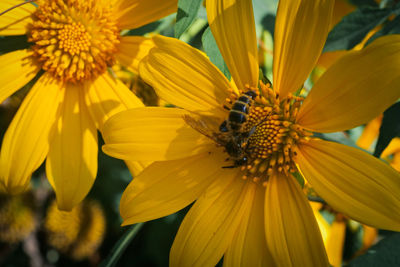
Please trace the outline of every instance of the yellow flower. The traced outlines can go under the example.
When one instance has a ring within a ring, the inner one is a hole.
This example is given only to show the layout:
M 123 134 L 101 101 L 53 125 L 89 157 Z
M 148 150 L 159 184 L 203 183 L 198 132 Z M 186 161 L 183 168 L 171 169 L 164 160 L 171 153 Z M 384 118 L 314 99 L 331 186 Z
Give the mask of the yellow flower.
M 40 76 L 26 97 L 8 129 L 3 141 L 0 158 L 0 183 L 11 193 L 18 193 L 26 189 L 33 171 L 37 169 L 47 157 L 46 170 L 48 178 L 56 193 L 59 209 L 69 210 L 83 199 L 93 184 L 97 171 L 97 129 L 101 130 L 106 119 L 119 111 L 144 105 L 120 81 L 116 80 L 106 71 L 117 60 L 130 69 L 135 71 L 139 61 L 153 45 L 152 41 L 138 36 L 121 36 L 119 31 L 141 26 L 176 11 L 177 0 L 116 0 L 112 1 L 86 0 L 39 0 L 37 6 L 26 4 L 11 10 L 0 17 L 0 35 L 19 35 L 26 34 L 32 44 L 30 48 L 8 53 L 0 56 L 0 103 L 36 76 Z M 23 1 L 5 0 L 0 2 L 0 10 L 6 10 Z
M 35 215 L 36 205 L 34 197 L 31 191 L 25 193 L 17 196 L 12 196 L 4 194 L 0 189 L 0 241 L 8 243 L 14 243 L 22 241 L 26 238 L 35 230 L 37 223 Z
M 377 229 L 369 226 L 360 224 L 354 221 L 349 219 L 341 214 L 334 211 L 329 206 L 314 202 L 309 202 L 312 208 L 319 227 L 321 232 L 328 257 L 329 261 L 332 266 L 342 266 L 343 260 L 343 252 L 346 236 L 346 225 L 349 224 L 354 225 L 355 229 L 362 228 L 363 232 L 362 237 L 362 247 L 354 255 L 361 255 L 376 241 L 377 233 Z M 330 225 L 320 212 L 321 211 L 328 212 L 334 218 Z
M 210 26 L 219 48 L 232 75 L 234 87 L 203 53 L 176 39 L 163 37 L 154 37 L 155 46 L 138 68 L 144 80 L 155 88 L 161 98 L 181 108 L 145 107 L 122 112 L 109 119 L 104 128 L 105 145 L 102 149 L 108 154 L 121 159 L 155 161 L 131 182 L 122 196 L 120 210 L 124 225 L 155 219 L 175 212 L 195 201 L 182 223 L 173 243 L 170 256 L 170 266 L 214 266 L 224 256 L 225 265 L 268 266 L 327 266 L 328 262 L 321 236 L 311 208 L 299 184 L 291 174 L 298 170 L 321 197 L 336 210 L 364 223 L 385 229 L 400 230 L 400 175 L 388 165 L 360 150 L 340 144 L 311 137 L 311 132 L 333 132 L 349 129 L 366 122 L 383 111 L 400 96 L 400 35 L 380 38 L 363 50 L 350 52 L 334 64 L 318 81 L 301 106 L 302 98 L 290 94 L 301 88 L 319 56 L 328 33 L 333 1 L 280 1 L 276 20 L 273 74 L 274 90 L 261 82 L 259 91 L 257 46 L 251 0 L 207 0 L 207 13 Z M 242 124 L 237 123 L 237 117 L 248 120 Z M 234 103 L 236 111 L 240 108 L 243 112 L 230 111 Z M 237 102 L 238 97 L 251 105 Z
M 84 201 L 77 205 L 69 212 L 59 210 L 55 201 L 51 203 L 47 211 L 44 226 L 47 236 L 48 243 L 61 252 L 69 254 L 70 257 L 76 260 L 81 260 L 85 258 L 90 257 L 94 254 L 102 242 L 105 234 L 106 222 L 102 208 L 96 201 L 91 200 L 89 201 Z

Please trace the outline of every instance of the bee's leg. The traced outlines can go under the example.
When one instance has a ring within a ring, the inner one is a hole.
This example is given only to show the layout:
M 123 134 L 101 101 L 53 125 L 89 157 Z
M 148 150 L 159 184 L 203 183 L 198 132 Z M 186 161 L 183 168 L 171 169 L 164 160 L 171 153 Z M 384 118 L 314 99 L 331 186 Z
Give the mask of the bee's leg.
M 224 166 L 221 168 L 235 168 L 246 164 L 248 159 L 246 158 L 248 157 L 243 157 L 243 158 L 236 160 L 235 159 L 234 165 L 228 166 Z
M 230 166 L 224 166 L 221 168 L 235 168 L 239 166 L 232 165 Z
M 228 132 L 229 130 L 227 124 L 227 120 L 223 121 L 225 122 L 222 122 L 219 128 L 220 132 Z
M 232 109 L 228 107 L 229 106 L 223 105 L 223 108 L 229 111 Z

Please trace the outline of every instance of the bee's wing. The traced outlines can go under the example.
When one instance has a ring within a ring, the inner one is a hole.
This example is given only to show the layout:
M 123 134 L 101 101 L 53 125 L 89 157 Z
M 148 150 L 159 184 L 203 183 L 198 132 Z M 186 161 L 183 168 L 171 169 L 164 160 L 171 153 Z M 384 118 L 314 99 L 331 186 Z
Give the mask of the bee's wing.
M 185 114 L 183 117 L 184 121 L 195 130 L 199 132 L 205 136 L 209 138 L 218 143 L 221 143 L 221 139 L 220 141 L 217 136 L 208 126 L 204 121 L 200 119 L 196 119 L 189 115 Z

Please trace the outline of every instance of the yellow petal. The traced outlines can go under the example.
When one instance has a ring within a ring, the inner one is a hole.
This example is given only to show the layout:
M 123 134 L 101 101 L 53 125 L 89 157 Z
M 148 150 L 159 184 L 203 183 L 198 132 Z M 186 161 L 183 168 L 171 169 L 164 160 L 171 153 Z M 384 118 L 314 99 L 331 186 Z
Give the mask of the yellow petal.
M 133 109 L 119 113 L 112 117 L 105 125 L 103 133 L 105 144 L 103 147 L 103 151 L 111 156 L 126 160 L 135 161 L 137 160 L 146 161 L 171 160 L 190 156 L 209 151 L 211 147 L 215 146 L 211 140 L 198 132 L 186 124 L 182 117 L 188 113 L 183 110 L 175 108 L 146 107 Z
M 270 177 L 267 187 L 265 198 L 265 227 L 267 244 L 272 254 L 277 266 L 327 266 L 329 265 L 321 235 L 318 226 L 311 208 L 302 190 L 296 180 L 291 176 L 287 176 L 280 174 L 275 174 Z
M 281 96 L 285 96 L 289 93 L 300 89 L 318 60 L 326 40 L 329 30 L 333 9 L 334 1 L 330 0 L 300 1 L 286 0 L 280 0 L 275 24 L 274 45 L 273 80 L 275 89 L 280 92 Z
M 0 63 L 1 61 L 0 70 L 0 104 L 8 97 L 12 94 L 30 81 L 38 72 L 40 68 L 33 62 L 32 57 L 32 52 L 28 50 L 24 49 L 8 53 L 0 56 Z
M 116 113 L 132 108 L 143 106 L 142 102 L 120 81 L 111 77 L 109 73 L 105 73 L 92 82 L 87 83 L 84 89 L 85 93 L 85 101 L 92 117 L 96 124 L 97 128 L 101 131 L 106 120 Z
M 324 244 L 326 245 L 327 236 L 329 235 L 330 231 L 330 225 L 321 214 L 320 211 L 319 211 L 322 206 L 322 203 L 313 202 L 309 201 L 309 203 L 313 211 L 314 215 L 319 227 Z
M 252 0 L 207 0 L 206 6 L 208 19 L 211 30 L 223 57 L 235 82 L 239 89 L 244 89 L 246 84 L 257 88 L 258 80 L 258 73 L 259 69 L 258 64 L 257 44 L 252 4 Z
M 357 141 L 356 144 L 361 148 L 368 150 L 370 149 L 372 143 L 375 141 L 379 134 L 379 130 L 382 120 L 383 115 L 382 114 L 370 121 L 365 127 L 361 135 Z
M 400 172 L 400 153 L 396 153 L 393 157 L 393 159 L 391 163 L 391 166 L 399 172 Z
M 346 0 L 337 0 L 339 1 L 335 1 L 334 10 L 331 23 L 331 28 L 332 28 L 338 23 L 342 20 L 342 18 L 352 12 L 356 9 L 356 6 Z
M 32 3 L 28 3 L 17 7 L 7 12 L 0 16 L 0 35 L 21 35 L 26 34 L 27 30 L 27 26 L 32 23 L 31 14 L 37 9 Z M 6 10 L 24 2 L 20 0 L 2 0 L 0 4 L 0 12 L 6 11 Z
M 330 264 L 336 267 L 338 267 L 342 266 L 342 257 L 344 246 L 346 228 L 346 224 L 345 221 L 341 220 L 340 221 L 334 220 L 331 226 L 330 234 L 327 240 L 326 249 L 328 256 Z
M 337 50 L 339 51 L 334 51 L 326 52 L 322 53 L 318 60 L 317 65 L 316 63 L 317 67 L 323 68 L 322 69 L 323 71 L 316 77 L 317 79 L 313 80 L 314 84 L 315 82 L 323 73 L 327 69 L 337 60 L 348 52 L 347 50 Z
M 144 59 L 139 67 L 140 74 L 143 79 L 154 88 L 160 97 L 167 101 L 167 102 L 191 111 L 204 113 L 210 115 L 226 117 L 226 112 L 222 106 L 229 94 L 228 89 L 231 87 L 229 82 L 225 77 L 209 60 L 203 53 L 185 43 L 174 38 L 156 36 L 152 38 L 157 48 L 152 49 L 148 57 Z
M 378 231 L 376 228 L 370 227 L 366 225 L 363 225 L 363 243 L 362 248 L 358 251 L 362 253 L 366 251 L 369 247 L 373 245 L 376 240 L 378 236 Z
M 220 151 L 215 149 L 212 153 L 204 153 L 194 156 L 177 160 L 170 161 L 156 162 L 149 166 L 138 176 L 133 179 L 124 192 L 121 199 L 120 208 L 120 212 L 124 221 L 123 225 L 131 224 L 156 219 L 173 213 L 187 206 L 200 196 L 211 183 L 220 176 L 224 169 L 220 167 L 223 166 L 226 155 Z
M 60 103 L 63 97 L 64 88 L 54 79 L 49 75 L 44 74 L 37 82 L 25 98 L 9 127 L 4 137 L 0 157 L 0 177 L 1 181 L 10 193 L 18 193 L 24 190 L 29 184 L 30 175 L 41 165 L 47 154 L 51 137 L 51 130 L 54 126 L 60 110 Z
M 381 157 L 384 158 L 388 157 L 389 156 L 400 152 L 400 138 L 396 137 L 397 138 L 393 138 L 385 149 L 382 153 Z
M 315 84 L 300 110 L 298 116 L 298 123 L 305 127 L 318 132 L 330 132 L 346 130 L 367 122 L 376 117 L 397 100 L 400 96 L 400 35 L 389 35 L 378 39 L 362 50 L 350 52 L 341 58 L 332 65 Z
M 164 17 L 177 11 L 177 0 L 144 0 L 146 1 L 138 0 L 116 0 L 115 12 L 118 22 L 118 26 L 123 29 L 131 29 L 140 27 L 151 22 L 156 21 Z
M 234 237 L 231 245 L 224 256 L 224 266 L 248 266 L 250 267 L 275 266 L 273 259 L 267 247 L 264 231 L 264 210 L 265 188 L 261 186 L 257 186 L 256 192 L 253 201 L 251 208 L 249 208 L 242 220 Z
M 118 46 L 118 53 L 115 55 L 119 62 L 130 70 L 136 73 L 138 72 L 138 67 L 141 60 L 147 55 L 149 51 L 155 45 L 151 39 L 140 36 L 123 36 L 119 45 Z
M 46 163 L 46 172 L 50 183 L 54 189 L 57 199 L 58 209 L 69 211 L 76 205 L 82 201 L 93 185 L 97 171 L 97 155 L 98 151 L 97 138 L 97 130 L 89 114 L 85 104 L 81 86 L 77 85 L 69 84 L 66 88 L 64 100 L 61 109 L 61 114 L 57 121 L 53 139 L 51 143 Z
M 135 177 L 141 173 L 145 168 L 149 166 L 152 162 L 146 161 L 136 162 L 138 161 L 125 161 L 126 164 L 129 170 L 133 177 Z
M 254 198 L 255 190 L 257 185 L 251 181 L 244 181 L 240 178 L 240 174 L 237 169 L 226 169 L 221 174 L 207 190 L 195 203 L 185 217 L 178 231 L 171 249 L 170 256 L 170 266 L 215 266 L 222 257 L 230 244 L 246 211 L 251 208 L 252 201 Z
M 297 162 L 300 170 L 311 185 L 320 196 L 335 210 L 363 223 L 379 228 L 398 231 L 400 230 L 400 174 L 380 160 L 358 149 L 332 142 L 322 140 L 312 139 L 308 142 L 300 146 L 299 145 Z

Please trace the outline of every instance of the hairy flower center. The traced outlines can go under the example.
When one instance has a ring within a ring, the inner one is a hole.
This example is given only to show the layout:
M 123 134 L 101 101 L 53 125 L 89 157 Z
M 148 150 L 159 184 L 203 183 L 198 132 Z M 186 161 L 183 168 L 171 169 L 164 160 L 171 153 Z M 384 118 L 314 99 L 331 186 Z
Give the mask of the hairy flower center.
M 33 50 L 36 57 L 44 70 L 51 73 L 57 78 L 63 81 L 78 82 L 94 78 L 106 71 L 107 67 L 113 64 L 114 60 L 114 54 L 117 50 L 116 46 L 119 42 L 119 30 L 112 16 L 111 8 L 103 2 L 95 0 L 59 0 L 55 1 L 43 0 L 38 3 L 38 7 L 33 16 L 33 22 L 30 29 L 29 41 L 34 43 Z
M 270 174 L 274 171 L 282 172 L 286 174 L 297 171 L 293 158 L 297 155 L 293 148 L 298 143 L 304 141 L 306 137 L 312 135 L 296 123 L 296 117 L 303 98 L 290 95 L 285 98 L 281 99 L 268 84 L 266 85 L 260 82 L 260 89 L 247 87 L 246 92 L 253 91 L 254 93 L 244 93 L 247 95 L 255 95 L 252 99 L 247 101 L 245 109 L 242 95 L 238 97 L 234 94 L 227 100 L 230 111 L 229 118 L 226 123 L 229 129 L 226 131 L 218 134 L 220 140 L 235 140 L 233 141 L 221 141 L 229 144 L 225 146 L 227 152 L 234 163 L 233 167 L 240 167 L 243 172 L 243 179 L 251 178 L 256 182 L 260 181 L 266 182 Z M 237 127 L 234 123 L 232 113 L 237 113 L 238 106 L 242 108 L 241 114 L 245 116 L 239 129 L 232 130 Z M 234 142 L 238 149 L 242 149 L 238 159 L 238 154 L 233 154 L 230 147 Z

